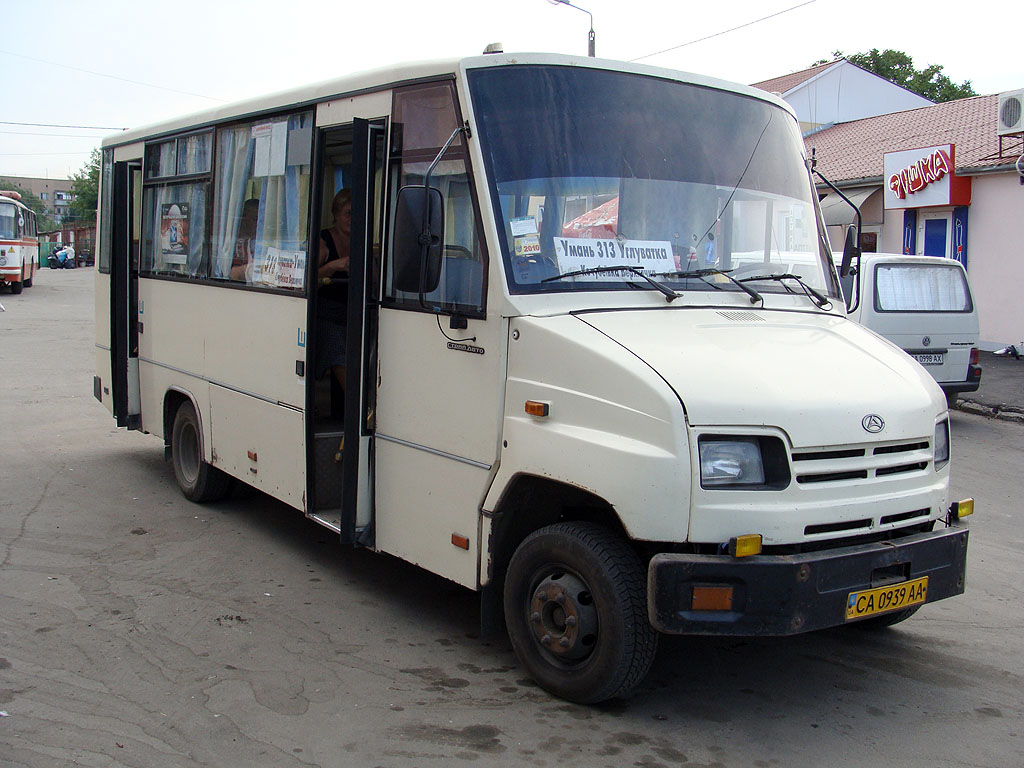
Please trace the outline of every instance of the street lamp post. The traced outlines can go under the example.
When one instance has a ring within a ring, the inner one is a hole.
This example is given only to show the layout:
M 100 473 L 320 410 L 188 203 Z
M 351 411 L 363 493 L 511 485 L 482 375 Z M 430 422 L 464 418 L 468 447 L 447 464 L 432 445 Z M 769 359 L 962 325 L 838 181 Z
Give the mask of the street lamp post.
M 592 57 L 596 56 L 595 34 L 593 26 L 593 17 L 590 12 L 572 3 L 568 0 L 548 0 L 554 5 L 565 5 L 569 7 L 574 8 L 588 14 L 590 18 L 590 28 L 588 38 L 588 56 Z

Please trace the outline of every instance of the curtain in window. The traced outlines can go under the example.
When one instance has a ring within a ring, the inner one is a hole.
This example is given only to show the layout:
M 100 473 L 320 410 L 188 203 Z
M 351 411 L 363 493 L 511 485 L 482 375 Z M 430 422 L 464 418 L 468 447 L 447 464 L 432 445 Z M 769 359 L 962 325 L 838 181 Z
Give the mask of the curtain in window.
M 246 188 L 245 182 L 252 166 L 254 143 L 251 138 L 249 125 L 218 131 L 218 144 L 215 197 L 217 203 L 214 228 L 214 248 L 210 273 L 211 277 L 225 279 L 229 277 Z

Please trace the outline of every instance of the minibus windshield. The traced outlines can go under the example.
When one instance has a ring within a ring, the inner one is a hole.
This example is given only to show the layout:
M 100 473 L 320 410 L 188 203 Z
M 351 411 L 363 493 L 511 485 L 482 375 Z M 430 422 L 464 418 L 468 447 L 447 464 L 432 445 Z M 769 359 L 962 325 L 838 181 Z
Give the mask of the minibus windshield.
M 559 66 L 517 66 L 470 70 L 469 83 L 511 292 L 655 289 L 638 270 L 677 291 L 741 291 L 736 284 L 722 276 L 708 280 L 707 269 L 727 271 L 736 278 L 785 273 L 799 275 L 808 285 L 833 296 L 840 296 L 827 264 L 797 123 L 783 109 L 753 97 L 654 77 L 606 70 Z M 792 280 L 749 282 L 761 294 L 799 291 Z M 584 271 L 618 265 L 631 267 L 630 271 Z M 704 278 L 686 274 L 704 270 Z
M 14 205 L 8 203 L 4 203 L 0 205 L 0 239 L 13 240 L 16 236 L 16 210 Z

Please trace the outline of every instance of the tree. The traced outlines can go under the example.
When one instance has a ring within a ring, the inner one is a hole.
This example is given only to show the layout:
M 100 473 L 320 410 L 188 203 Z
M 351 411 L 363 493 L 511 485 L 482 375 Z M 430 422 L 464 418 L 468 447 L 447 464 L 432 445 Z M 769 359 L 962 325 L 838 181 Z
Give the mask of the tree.
M 98 148 L 94 148 L 89 159 L 72 178 L 72 188 L 74 196 L 70 206 L 71 211 L 77 221 L 89 224 L 94 224 L 96 219 L 101 159 L 101 154 Z
M 35 213 L 37 218 L 37 230 L 41 232 L 51 231 L 57 228 L 56 223 L 47 211 L 46 204 L 37 196 L 30 191 L 4 179 L 0 179 L 0 189 L 17 191 L 20 194 L 22 203 Z
M 833 60 L 845 59 L 894 83 L 935 102 L 943 102 L 977 95 L 969 79 L 958 85 L 942 72 L 943 65 L 931 64 L 920 70 L 915 68 L 912 58 L 904 52 L 891 49 L 880 51 L 876 47 L 867 52 L 845 55 L 840 51 L 833 52 Z M 815 62 L 814 66 L 832 61 L 823 59 Z

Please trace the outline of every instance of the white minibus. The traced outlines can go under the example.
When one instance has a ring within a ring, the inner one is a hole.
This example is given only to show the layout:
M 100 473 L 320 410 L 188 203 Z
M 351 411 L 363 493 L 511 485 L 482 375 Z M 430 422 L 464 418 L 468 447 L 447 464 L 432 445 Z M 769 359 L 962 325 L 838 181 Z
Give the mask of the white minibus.
M 391 553 L 480 593 L 484 629 L 504 626 L 522 665 L 543 688 L 575 702 L 595 702 L 628 693 L 648 673 L 660 634 L 787 635 L 841 625 L 882 626 L 903 620 L 926 603 L 963 593 L 971 500 L 951 505 L 949 420 L 943 393 L 922 368 L 893 346 L 847 319 L 796 118 L 782 100 L 753 88 L 649 66 L 559 55 L 498 53 L 454 61 L 408 65 L 353 75 L 116 135 L 103 142 L 96 288 L 96 395 L 120 425 L 161 436 L 181 490 L 195 502 L 219 499 L 238 481 L 262 490 L 336 533 L 341 543 Z

